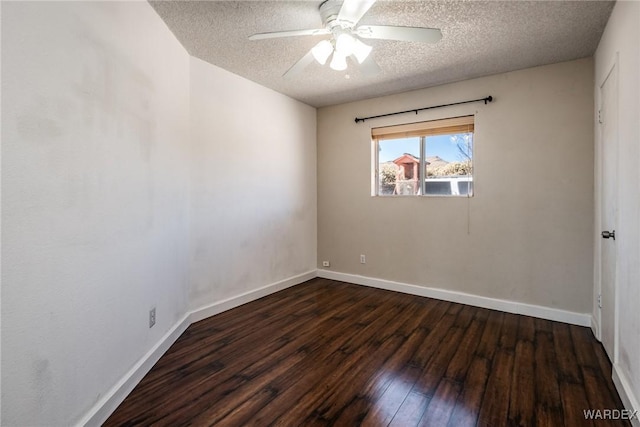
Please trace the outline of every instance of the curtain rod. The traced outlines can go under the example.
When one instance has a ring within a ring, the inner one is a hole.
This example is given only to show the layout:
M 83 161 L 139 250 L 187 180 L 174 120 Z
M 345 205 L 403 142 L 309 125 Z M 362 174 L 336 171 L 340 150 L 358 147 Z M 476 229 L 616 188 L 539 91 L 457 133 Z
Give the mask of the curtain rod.
M 402 114 L 414 112 L 416 115 L 420 111 L 450 106 L 463 104 L 484 101 L 485 106 L 488 102 L 492 102 L 493 98 L 492 96 L 486 96 L 488 97 L 478 99 L 458 102 L 453 103 L 414 109 L 398 112 L 384 114 L 361 118 L 355 117 L 355 123 L 362 122 L 372 119 Z

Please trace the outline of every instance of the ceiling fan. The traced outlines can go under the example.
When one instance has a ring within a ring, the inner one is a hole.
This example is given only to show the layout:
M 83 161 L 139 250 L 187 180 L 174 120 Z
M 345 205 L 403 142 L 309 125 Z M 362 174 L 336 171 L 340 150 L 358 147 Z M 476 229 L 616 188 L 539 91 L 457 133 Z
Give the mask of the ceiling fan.
M 433 43 L 439 41 L 442 37 L 441 30 L 433 28 L 393 26 L 357 25 L 360 20 L 377 0 L 327 0 L 320 4 L 319 8 L 324 28 L 261 33 L 250 35 L 249 40 L 256 40 L 296 36 L 322 36 L 331 35 L 331 39 L 325 39 L 316 44 L 313 48 L 284 73 L 285 78 L 298 74 L 315 60 L 322 65 L 326 64 L 329 58 L 332 57 L 329 65 L 333 70 L 340 71 L 347 70 L 347 57 L 359 66 L 362 73 L 367 76 L 374 75 L 380 72 L 380 68 L 370 55 L 372 47 L 364 43 L 361 39 L 375 39 Z

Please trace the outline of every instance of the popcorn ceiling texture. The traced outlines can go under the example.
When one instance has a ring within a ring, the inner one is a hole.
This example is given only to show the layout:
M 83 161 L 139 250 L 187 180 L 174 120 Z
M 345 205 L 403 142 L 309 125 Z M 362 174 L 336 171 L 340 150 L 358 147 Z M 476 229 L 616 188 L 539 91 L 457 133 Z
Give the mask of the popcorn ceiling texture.
M 251 41 L 247 37 L 254 33 L 323 27 L 318 9 L 320 1 L 246 1 L 234 2 L 150 1 L 153 7 L 190 54 L 241 76 L 316 107 L 338 104 L 509 71 L 592 56 L 615 2 L 582 1 L 378 1 L 361 20 L 361 24 L 382 25 L 419 26 L 442 29 L 443 39 L 436 44 L 373 40 L 366 41 L 374 47 L 372 55 L 384 71 L 375 77 L 362 77 L 352 63 L 344 72 L 337 72 L 313 62 L 302 74 L 292 78 L 281 77 L 289 68 L 323 37 L 317 36 Z

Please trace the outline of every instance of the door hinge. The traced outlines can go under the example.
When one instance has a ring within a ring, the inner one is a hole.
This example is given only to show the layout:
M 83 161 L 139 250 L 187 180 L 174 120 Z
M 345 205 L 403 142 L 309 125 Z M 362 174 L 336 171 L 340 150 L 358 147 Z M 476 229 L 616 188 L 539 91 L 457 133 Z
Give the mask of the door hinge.
M 598 121 L 601 125 L 603 122 L 602 115 L 602 111 L 600 110 L 598 110 Z
M 598 294 L 597 301 L 599 309 L 600 308 L 602 308 L 602 299 L 601 294 Z

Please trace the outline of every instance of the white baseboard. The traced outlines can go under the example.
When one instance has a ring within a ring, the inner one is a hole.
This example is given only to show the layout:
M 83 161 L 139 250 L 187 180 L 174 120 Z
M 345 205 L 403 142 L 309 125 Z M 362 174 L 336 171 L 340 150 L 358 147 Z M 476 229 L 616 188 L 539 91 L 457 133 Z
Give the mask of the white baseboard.
M 600 330 L 600 326 L 598 321 L 595 315 L 592 315 L 591 318 L 591 325 L 590 325 L 594 336 L 597 340 L 601 342 Z
M 632 411 L 637 411 L 635 417 L 630 421 L 634 427 L 640 427 L 640 405 L 637 396 L 635 396 L 631 385 L 619 364 L 614 364 L 613 369 L 612 378 L 615 386 L 619 394 L 625 409 Z
M 591 315 L 565 311 L 546 307 L 490 298 L 442 289 L 424 287 L 362 276 L 335 272 L 321 269 L 311 271 L 247 292 L 189 312 L 169 331 L 161 339 L 89 412 L 78 425 L 85 426 L 99 426 L 104 422 L 190 324 L 287 288 L 294 286 L 316 277 L 320 277 L 383 289 L 497 310 L 511 313 L 520 314 L 584 326 L 592 326 Z M 626 402 L 636 402 L 630 394 Z M 629 403 L 630 407 L 637 408 L 637 403 Z M 618 388 L 623 387 L 615 383 Z
M 246 292 L 242 294 L 217 302 L 191 311 L 190 316 L 190 322 L 194 323 L 220 313 L 279 291 L 299 284 L 316 277 L 316 269 L 308 272 L 270 284 L 260 288 Z
M 587 313 L 578 313 L 541 306 L 528 304 L 506 300 L 497 299 L 438 288 L 425 287 L 380 279 L 319 269 L 316 273 L 318 277 L 341 281 L 388 290 L 453 302 L 502 311 L 510 313 L 519 314 L 577 325 L 591 327 L 591 315 Z
M 78 425 L 83 426 L 98 426 L 102 425 L 142 379 L 151 369 L 160 358 L 187 328 L 190 324 L 188 314 L 186 314 L 164 335 L 156 345 L 135 364 L 115 386 L 111 388 L 107 394 L 98 402 L 94 406 Z
M 169 348 L 187 328 L 190 324 L 230 309 L 317 277 L 316 270 L 313 270 L 239 295 L 186 313 L 181 320 L 176 323 L 145 356 L 140 359 L 136 364 L 89 412 L 80 422 L 79 426 L 101 426 Z

